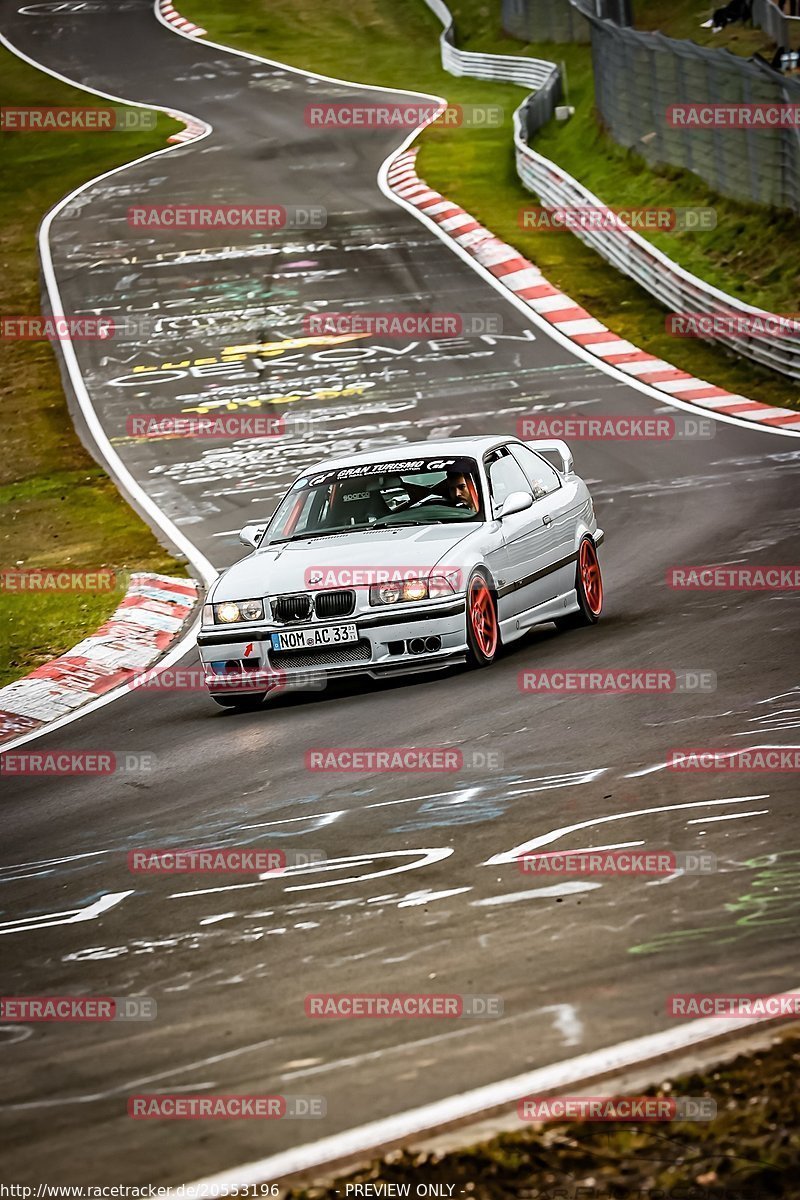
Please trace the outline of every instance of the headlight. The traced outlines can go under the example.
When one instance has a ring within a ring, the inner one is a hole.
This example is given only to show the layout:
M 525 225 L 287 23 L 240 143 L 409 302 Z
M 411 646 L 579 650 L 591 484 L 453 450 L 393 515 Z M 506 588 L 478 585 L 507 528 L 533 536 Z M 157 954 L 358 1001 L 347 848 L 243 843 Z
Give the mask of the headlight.
M 388 582 L 370 587 L 370 604 L 391 604 L 399 602 L 402 598 L 402 584 L 399 582 Z
M 444 576 L 434 576 L 429 579 L 411 579 L 378 584 L 370 587 L 370 604 L 375 605 L 393 604 L 402 601 L 408 602 L 440 597 L 454 594 L 455 589 L 451 580 Z
M 205 608 L 213 608 L 214 623 L 232 623 L 244 621 L 254 621 L 264 618 L 264 602 L 260 599 L 254 599 L 237 602 L 224 602 L 210 606 L 204 606 L 204 621 L 205 619 Z

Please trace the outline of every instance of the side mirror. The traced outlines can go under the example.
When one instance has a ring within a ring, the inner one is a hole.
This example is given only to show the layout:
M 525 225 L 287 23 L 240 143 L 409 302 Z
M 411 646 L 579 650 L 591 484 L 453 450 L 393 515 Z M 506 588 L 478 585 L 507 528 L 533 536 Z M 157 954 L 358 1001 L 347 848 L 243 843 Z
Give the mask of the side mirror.
M 267 524 L 265 521 L 257 524 L 249 524 L 242 528 L 239 533 L 239 541 L 245 545 L 253 549 L 257 548 L 266 530 Z
M 559 439 L 552 440 L 538 440 L 525 442 L 525 444 L 536 452 L 552 452 L 558 454 L 561 460 L 561 471 L 564 476 L 569 476 L 573 474 L 574 470 L 573 456 L 566 442 Z
M 502 506 L 500 513 L 500 519 L 502 520 L 509 516 L 519 513 L 526 510 L 531 507 L 534 501 L 532 496 L 529 492 L 517 491 L 509 494 Z

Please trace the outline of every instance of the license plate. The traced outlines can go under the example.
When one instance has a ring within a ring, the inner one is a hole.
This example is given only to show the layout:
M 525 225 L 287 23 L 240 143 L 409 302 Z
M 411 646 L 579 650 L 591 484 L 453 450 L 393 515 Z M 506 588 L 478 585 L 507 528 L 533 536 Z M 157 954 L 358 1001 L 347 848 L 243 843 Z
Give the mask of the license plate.
M 325 647 L 355 642 L 359 639 L 356 624 L 343 625 L 287 631 L 271 634 L 271 644 L 274 651 L 294 650 Z

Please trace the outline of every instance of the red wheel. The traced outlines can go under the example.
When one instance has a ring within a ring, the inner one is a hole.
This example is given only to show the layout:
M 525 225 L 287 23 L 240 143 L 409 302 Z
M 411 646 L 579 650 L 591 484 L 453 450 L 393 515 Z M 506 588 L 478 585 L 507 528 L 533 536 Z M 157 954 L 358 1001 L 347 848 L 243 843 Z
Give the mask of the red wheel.
M 588 537 L 582 541 L 579 552 L 578 568 L 587 607 L 595 617 L 599 617 L 602 608 L 603 598 L 603 591 L 602 578 L 596 550 L 594 544 Z
M 560 629 L 568 629 L 595 624 L 599 618 L 603 605 L 603 582 L 595 545 L 589 536 L 585 536 L 581 542 L 578 553 L 575 589 L 579 607 L 578 611 L 556 619 L 555 624 Z
M 470 581 L 467 591 L 466 618 L 470 665 L 476 667 L 488 665 L 495 657 L 499 642 L 499 632 L 495 600 L 486 577 L 480 572 L 474 575 Z

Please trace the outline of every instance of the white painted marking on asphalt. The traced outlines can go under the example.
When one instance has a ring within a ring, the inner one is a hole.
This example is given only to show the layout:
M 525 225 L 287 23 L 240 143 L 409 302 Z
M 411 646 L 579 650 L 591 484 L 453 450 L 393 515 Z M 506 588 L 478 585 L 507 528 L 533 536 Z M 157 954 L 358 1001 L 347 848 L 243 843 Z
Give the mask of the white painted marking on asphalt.
M 432 901 L 450 897 L 468 892 L 473 889 L 468 886 L 449 889 L 434 891 L 427 889 L 420 891 L 408 893 L 406 897 L 400 900 L 397 904 L 397 908 L 402 908 L 416 906 L 425 905 Z
M 34 930 L 84 922 L 95 919 L 120 903 L 128 896 L 133 894 L 133 890 L 114 893 L 108 893 L 93 903 L 82 909 L 71 909 L 56 913 L 44 914 L 0 923 L 0 935 Z
M 41 860 L 35 860 L 14 864 L 10 864 L 0 867 L 0 876 L 10 871 L 27 868 L 43 868 L 108 854 L 108 850 L 101 850 Z
M 15 1111 L 42 1108 L 58 1107 L 64 1105 L 91 1103 L 118 1095 L 126 1095 L 136 1091 L 145 1085 L 164 1079 L 170 1079 L 178 1075 L 214 1065 L 240 1055 L 249 1054 L 277 1043 L 280 1039 L 270 1038 L 258 1042 L 233 1049 L 179 1066 L 169 1068 L 152 1075 L 128 1081 L 102 1092 L 88 1093 L 6 1104 L 0 1104 L 0 1111 Z M 190 1092 L 199 1091 L 212 1085 L 205 1082 L 170 1087 L 170 1091 L 179 1092 Z
M 241 826 L 245 829 L 253 829 L 300 822 L 317 822 L 313 829 L 300 832 L 315 832 L 324 827 L 333 823 L 338 817 L 351 810 L 333 810 L 328 812 L 309 816 L 302 816 L 291 818 L 285 818 Z
M 402 1042 L 377 1049 L 313 1065 L 306 1069 L 293 1070 L 279 1076 L 281 1082 L 290 1082 L 296 1079 L 327 1073 L 334 1070 L 356 1066 L 366 1062 L 380 1060 L 399 1053 L 406 1055 L 410 1051 L 416 1051 L 423 1047 L 436 1045 L 481 1033 L 483 1026 L 479 1025 L 470 1025 L 409 1042 Z M 492 1022 L 493 1028 L 515 1023 L 543 1013 L 554 1013 L 553 1027 L 563 1036 L 565 1046 L 574 1044 L 574 1037 L 583 1031 L 572 1004 L 555 1004 L 533 1008 L 497 1019 Z
M 758 745 L 727 751 L 717 751 L 720 758 L 733 758 L 757 750 L 793 750 L 800 749 L 800 746 L 781 744 L 756 744 Z M 627 774 L 624 778 L 634 778 L 664 770 L 670 767 L 670 762 L 663 762 L 639 771 Z M 748 736 L 753 737 L 752 730 Z
M 554 1026 L 561 1035 L 565 1045 L 580 1045 L 585 1030 L 573 1004 L 563 1003 L 549 1006 L 542 1011 L 551 1011 L 555 1012 Z
M 758 810 L 752 812 L 731 814 L 691 819 L 687 821 L 687 825 L 698 824 L 706 824 L 710 823 L 750 818 L 757 815 L 763 815 L 768 814 L 770 810 Z
M 600 883 L 578 880 L 570 880 L 559 884 L 555 884 L 541 888 L 532 889 L 471 901 L 471 907 L 491 907 L 504 905 L 532 899 L 545 899 L 553 897 L 561 897 L 593 890 L 602 887 Z
M 221 886 L 171 894 L 169 898 L 181 898 L 211 894 L 262 886 L 271 879 L 279 878 L 284 880 L 289 876 L 324 873 L 336 870 L 344 866 L 367 864 L 381 859 L 408 858 L 419 856 L 416 861 L 410 861 L 385 870 L 368 872 L 344 878 L 337 878 L 315 883 L 287 886 L 282 890 L 290 892 L 331 887 L 381 878 L 424 867 L 443 860 L 454 853 L 453 847 L 428 848 L 367 852 L 357 855 L 332 858 L 319 862 L 288 867 L 278 875 L 273 872 L 265 872 L 257 882 Z
M 488 866 L 510 863 L 540 846 L 550 844 L 566 834 L 582 829 L 644 815 L 663 812 L 677 812 L 683 809 L 712 806 L 743 802 L 749 798 L 717 799 L 651 807 L 598 817 L 558 828 L 532 838 L 508 851 L 492 856 L 483 863 Z

